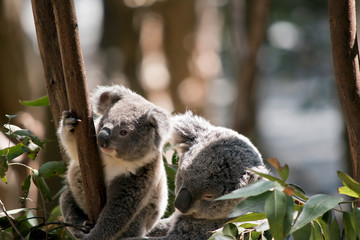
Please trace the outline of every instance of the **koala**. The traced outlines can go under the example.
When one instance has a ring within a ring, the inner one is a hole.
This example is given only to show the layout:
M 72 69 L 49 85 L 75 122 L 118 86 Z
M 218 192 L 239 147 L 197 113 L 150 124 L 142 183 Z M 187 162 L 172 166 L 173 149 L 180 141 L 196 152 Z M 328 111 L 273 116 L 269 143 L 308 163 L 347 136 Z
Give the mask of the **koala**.
M 88 220 L 81 175 L 75 140 L 73 134 L 74 129 L 79 121 L 70 113 L 66 112 L 60 122 L 58 133 L 61 144 L 70 159 L 66 179 L 69 188 L 61 195 L 60 202 L 61 211 L 65 222 L 70 224 L 83 226 L 88 230 L 88 234 L 74 228 L 69 228 L 70 232 L 76 237 L 83 239 L 106 240 L 119 238 L 144 236 L 155 224 L 165 212 L 167 204 L 167 180 L 162 158 L 162 149 L 171 132 L 171 118 L 170 114 L 146 100 L 141 96 L 122 86 L 115 85 L 111 86 L 98 86 L 91 97 L 93 111 L 100 116 L 95 121 L 97 144 L 100 150 L 100 156 L 103 167 L 107 197 L 106 203 L 95 225 L 86 225 Z
M 173 143 L 177 146 L 179 154 L 178 170 L 175 179 L 175 189 L 176 197 L 174 203 L 176 210 L 169 218 L 161 220 L 148 235 L 150 239 L 187 240 L 203 240 L 207 239 L 212 235 L 211 231 L 215 230 L 221 227 L 230 220 L 227 216 L 230 212 L 242 199 L 236 199 L 217 201 L 213 200 L 236 189 L 243 187 L 260 178 L 260 177 L 247 169 L 252 169 L 261 172 L 267 173 L 268 171 L 263 162 L 261 155 L 254 145 L 245 137 L 232 130 L 226 128 L 213 126 L 209 122 L 202 118 L 194 115 L 188 110 L 185 114 L 173 116 L 174 135 L 173 133 Z M 133 239 L 143 239 L 141 238 L 130 238 Z

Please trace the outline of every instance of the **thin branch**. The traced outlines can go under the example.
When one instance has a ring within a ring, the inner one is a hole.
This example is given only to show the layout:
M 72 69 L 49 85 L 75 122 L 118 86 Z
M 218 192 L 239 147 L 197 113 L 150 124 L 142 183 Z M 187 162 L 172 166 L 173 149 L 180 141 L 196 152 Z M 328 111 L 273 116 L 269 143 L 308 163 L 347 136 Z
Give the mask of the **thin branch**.
M 0 202 L 1 208 L 4 213 L 9 221 L 13 228 L 20 237 L 22 240 L 26 240 L 25 239 L 22 235 L 19 230 L 14 223 L 12 218 L 8 215 L 7 211 L 1 199 L 0 198 Z

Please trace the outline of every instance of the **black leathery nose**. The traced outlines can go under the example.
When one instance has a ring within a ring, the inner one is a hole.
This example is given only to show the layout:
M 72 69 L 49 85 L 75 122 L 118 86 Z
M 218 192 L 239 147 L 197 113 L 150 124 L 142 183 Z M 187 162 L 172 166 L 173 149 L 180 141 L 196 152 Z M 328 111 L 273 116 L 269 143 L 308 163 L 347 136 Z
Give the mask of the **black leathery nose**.
M 191 192 L 184 188 L 182 188 L 176 197 L 174 204 L 176 208 L 182 212 L 182 213 L 186 213 L 191 208 L 193 201 L 193 197 L 191 193 Z
M 97 137 L 97 140 L 98 146 L 102 147 L 107 148 L 109 144 L 110 130 L 111 129 L 106 128 L 102 128 Z

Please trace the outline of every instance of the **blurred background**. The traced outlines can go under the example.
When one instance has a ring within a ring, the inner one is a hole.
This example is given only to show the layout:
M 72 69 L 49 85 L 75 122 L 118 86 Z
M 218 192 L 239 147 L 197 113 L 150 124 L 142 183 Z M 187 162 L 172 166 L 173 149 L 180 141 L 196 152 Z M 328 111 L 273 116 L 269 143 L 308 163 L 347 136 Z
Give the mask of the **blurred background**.
M 327 5 L 327 1 L 318 0 L 104 0 L 75 0 L 81 43 L 86 66 L 89 91 L 99 84 L 123 84 L 155 103 L 174 113 L 181 113 L 188 109 L 206 118 L 213 124 L 231 128 L 250 138 L 259 149 L 264 159 L 277 158 L 282 164 L 287 163 L 290 168 L 289 182 L 299 185 L 309 194 L 320 193 L 335 194 L 341 184 L 336 175 L 337 169 L 351 173 L 350 160 L 347 148 L 347 140 L 333 72 Z M 40 156 L 41 162 L 60 159 L 53 123 L 48 108 L 25 108 L 18 101 L 34 99 L 46 94 L 44 75 L 36 37 L 30 0 L 0 0 L 0 124 L 8 123 L 5 114 L 18 114 L 13 123 L 29 129 L 42 139 L 52 139 Z M 0 196 L 9 210 L 16 207 L 26 169 L 12 166 L 7 175 L 8 184 L 0 183 Z M 9 141 L 0 134 L 0 148 L 8 147 Z M 55 193 L 61 184 L 54 180 L 52 189 Z M 24 157 L 16 160 L 37 166 Z M 36 202 L 37 196 L 33 193 L 32 199 Z

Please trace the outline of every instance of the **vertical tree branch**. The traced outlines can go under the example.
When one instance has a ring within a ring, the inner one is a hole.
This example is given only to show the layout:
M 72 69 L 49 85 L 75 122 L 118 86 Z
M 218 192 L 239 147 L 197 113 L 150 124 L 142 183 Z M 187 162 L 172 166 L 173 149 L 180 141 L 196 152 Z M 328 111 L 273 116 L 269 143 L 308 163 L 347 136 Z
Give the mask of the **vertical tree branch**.
M 93 121 L 92 112 L 88 96 L 84 62 L 81 51 L 78 31 L 78 27 L 73 0 L 52 0 L 57 27 L 57 32 L 59 37 L 59 41 L 61 56 L 68 99 L 71 112 L 75 114 L 81 121 L 75 130 L 75 135 L 80 165 L 83 181 L 83 185 L 86 198 L 89 219 L 95 222 L 101 211 L 105 203 L 106 199 L 102 168 L 95 136 L 95 129 Z
M 73 0 L 56 0 L 51 2 L 47 0 L 32 0 L 35 23 L 37 31 L 39 46 L 43 62 L 51 108 L 56 126 L 57 125 L 62 111 L 68 109 L 77 116 L 81 121 L 75 131 L 75 135 L 78 149 L 79 158 L 83 181 L 85 196 L 87 204 L 89 219 L 95 222 L 106 200 L 102 168 L 95 137 L 95 131 L 89 99 L 87 91 L 87 87 L 84 64 L 79 42 L 77 22 L 75 12 Z
M 43 0 L 32 0 L 32 6 L 36 30 L 39 48 L 42 59 L 45 76 L 47 90 L 49 98 L 51 112 L 56 129 L 57 128 L 61 117 L 62 112 L 69 109 L 68 101 L 67 97 L 60 52 L 55 20 L 51 1 Z
M 340 101 L 341 103 L 349 140 L 351 157 L 352 157 L 353 171 L 354 178 L 358 181 L 360 181 L 360 86 L 359 63 L 359 55 L 356 32 L 356 23 L 355 0 L 344 0 L 340 1 L 336 0 L 328 0 L 329 15 L 330 21 L 330 31 L 331 35 L 333 59 L 335 75 Z

